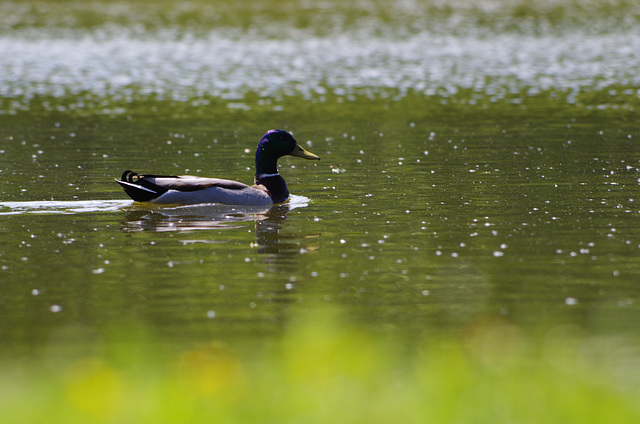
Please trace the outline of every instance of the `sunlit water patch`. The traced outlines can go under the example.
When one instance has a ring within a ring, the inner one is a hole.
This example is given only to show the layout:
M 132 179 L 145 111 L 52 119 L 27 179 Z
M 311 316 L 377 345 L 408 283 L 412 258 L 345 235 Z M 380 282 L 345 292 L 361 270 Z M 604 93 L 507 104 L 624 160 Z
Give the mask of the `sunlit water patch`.
M 625 31 L 609 34 L 591 34 L 576 30 L 565 34 L 540 36 L 514 33 L 498 33 L 482 37 L 436 34 L 426 31 L 402 37 L 375 36 L 368 32 L 349 32 L 320 36 L 293 30 L 290 38 L 269 38 L 250 33 L 229 35 L 213 30 L 202 37 L 178 37 L 172 32 L 160 32 L 152 37 L 85 32 L 54 36 L 48 31 L 27 37 L 4 35 L 0 40 L 0 92 L 5 99 L 3 109 L 24 109 L 35 96 L 76 97 L 67 108 L 101 108 L 116 112 L 109 103 L 148 98 L 194 101 L 214 97 L 228 99 L 234 107 L 250 108 L 242 99 L 249 93 L 272 99 L 283 95 L 322 100 L 326 95 L 351 96 L 357 94 L 373 96 L 404 96 L 408 91 L 451 98 L 464 89 L 476 93 L 472 101 L 484 98 L 494 101 L 544 92 L 557 92 L 573 103 L 581 92 L 606 92 L 603 104 L 612 104 L 639 97 L 636 89 L 640 84 L 640 33 Z

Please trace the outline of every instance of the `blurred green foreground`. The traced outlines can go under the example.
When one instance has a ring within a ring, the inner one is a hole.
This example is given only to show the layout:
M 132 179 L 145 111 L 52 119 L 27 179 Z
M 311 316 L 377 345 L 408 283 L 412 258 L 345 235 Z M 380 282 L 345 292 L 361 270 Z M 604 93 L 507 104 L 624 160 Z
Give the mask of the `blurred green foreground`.
M 69 353 L 49 352 L 46 357 L 3 362 L 0 383 L 0 407 L 4 423 L 34 422 L 65 423 L 182 423 L 201 422 L 230 423 L 390 423 L 631 423 L 640 420 L 640 407 L 637 402 L 640 391 L 640 344 L 630 344 L 629 339 L 584 337 L 577 328 L 567 326 L 554 328 L 534 343 L 516 327 L 494 318 L 475 323 L 455 340 L 426 341 L 419 348 L 408 350 L 392 341 L 377 339 L 374 335 L 339 325 L 339 318 L 325 310 L 323 323 L 301 320 L 291 326 L 282 341 L 258 351 L 236 350 L 214 342 L 171 353 L 158 346 L 152 354 L 152 338 L 130 327 L 128 336 L 107 336 L 102 342 L 102 352 L 91 356 L 77 356 Z

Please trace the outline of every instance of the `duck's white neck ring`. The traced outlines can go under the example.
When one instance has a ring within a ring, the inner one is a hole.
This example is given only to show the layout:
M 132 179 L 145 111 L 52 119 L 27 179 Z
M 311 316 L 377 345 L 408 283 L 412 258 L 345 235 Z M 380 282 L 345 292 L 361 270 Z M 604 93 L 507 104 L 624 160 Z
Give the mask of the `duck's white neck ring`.
M 256 177 L 258 179 L 267 178 L 272 177 L 279 176 L 279 173 L 260 173 L 262 174 L 257 174 Z

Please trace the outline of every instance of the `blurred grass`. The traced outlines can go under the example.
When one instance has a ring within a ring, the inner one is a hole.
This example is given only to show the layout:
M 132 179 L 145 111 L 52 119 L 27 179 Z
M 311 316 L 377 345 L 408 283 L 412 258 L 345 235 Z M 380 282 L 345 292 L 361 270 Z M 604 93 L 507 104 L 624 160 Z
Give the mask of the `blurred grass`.
M 103 352 L 90 355 L 55 355 L 55 349 L 37 358 L 2 361 L 0 376 L 0 418 L 3 423 L 179 423 L 202 422 L 231 423 L 387 423 L 391 422 L 414 423 L 631 423 L 640 420 L 640 406 L 636 403 L 640 392 L 640 344 L 626 337 L 586 337 L 571 325 L 554 328 L 541 337 L 530 338 L 517 327 L 497 318 L 478 321 L 456 336 L 420 340 L 417 348 L 408 348 L 353 327 L 343 326 L 338 316 L 324 310 L 321 321 L 308 318 L 293 322 L 281 342 L 261 349 L 237 349 L 214 342 L 191 346 L 171 352 L 153 345 L 153 337 L 135 333 L 136 342 L 120 343 L 123 332 L 105 336 Z

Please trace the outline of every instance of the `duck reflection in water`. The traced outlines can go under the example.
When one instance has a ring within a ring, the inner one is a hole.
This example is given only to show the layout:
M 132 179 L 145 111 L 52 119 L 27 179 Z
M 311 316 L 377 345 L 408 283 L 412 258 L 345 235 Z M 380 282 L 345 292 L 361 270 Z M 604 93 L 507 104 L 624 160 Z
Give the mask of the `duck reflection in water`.
M 131 210 L 123 224 L 123 230 L 129 232 L 149 231 L 156 232 L 188 232 L 200 230 L 243 228 L 240 223 L 267 219 L 271 209 L 282 208 L 289 210 L 288 206 L 281 205 L 272 207 L 266 206 L 234 206 L 218 204 L 212 205 L 183 206 L 175 207 L 147 207 Z
M 276 254 L 281 257 L 285 256 L 297 256 L 300 251 L 300 236 L 296 234 L 281 234 L 281 229 L 289 211 L 295 208 L 307 206 L 307 202 L 295 202 L 288 204 L 282 204 L 271 206 L 235 206 L 216 204 L 173 207 L 137 207 L 131 210 L 123 223 L 122 229 L 126 232 L 168 232 L 191 233 L 204 230 L 218 230 L 213 233 L 215 237 L 199 238 L 193 238 L 182 240 L 184 244 L 197 243 L 219 243 L 228 241 L 220 230 L 247 228 L 245 223 L 253 221 L 255 225 L 257 252 L 264 254 Z

